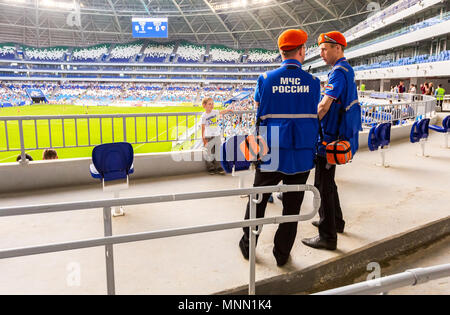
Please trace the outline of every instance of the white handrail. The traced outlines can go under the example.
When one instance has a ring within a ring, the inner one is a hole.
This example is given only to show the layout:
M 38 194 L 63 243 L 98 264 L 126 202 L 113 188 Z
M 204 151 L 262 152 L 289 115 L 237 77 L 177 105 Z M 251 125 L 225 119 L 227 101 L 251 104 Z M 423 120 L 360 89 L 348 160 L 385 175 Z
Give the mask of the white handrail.
M 407 270 L 405 272 L 393 275 L 371 280 L 347 286 L 325 291 L 314 294 L 315 295 L 364 295 L 386 293 L 395 289 L 407 286 L 413 286 L 441 278 L 450 277 L 450 263 L 437 266 Z
M 100 246 L 105 246 L 106 273 L 108 294 L 115 294 L 113 244 L 125 243 L 184 235 L 247 227 L 251 228 L 250 237 L 250 271 L 249 294 L 255 294 L 255 241 L 256 237 L 253 232 L 257 227 L 266 224 L 275 224 L 311 220 L 317 213 L 321 202 L 319 190 L 311 185 L 279 185 L 277 186 L 270 186 L 241 189 L 223 190 L 178 194 L 99 200 L 76 202 L 0 208 L 0 217 L 22 215 L 49 213 L 99 208 L 103 208 L 105 237 L 81 240 L 62 243 L 50 244 L 28 247 L 0 250 L 0 259 L 17 257 L 85 248 Z M 210 198 L 249 195 L 250 207 L 256 208 L 256 196 L 264 193 L 283 192 L 299 192 L 302 191 L 313 191 L 313 209 L 309 214 L 271 217 L 257 219 L 255 213 L 251 213 L 249 220 L 245 220 L 215 224 L 157 231 L 112 236 L 111 206 L 145 204 Z

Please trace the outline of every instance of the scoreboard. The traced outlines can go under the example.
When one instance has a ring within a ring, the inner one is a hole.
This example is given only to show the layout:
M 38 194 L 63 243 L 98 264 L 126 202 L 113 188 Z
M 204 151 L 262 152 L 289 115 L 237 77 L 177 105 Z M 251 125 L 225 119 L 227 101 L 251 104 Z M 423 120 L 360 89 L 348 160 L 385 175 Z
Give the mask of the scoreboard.
M 147 17 L 143 18 L 143 17 L 136 18 L 132 17 L 132 34 L 134 38 L 168 38 L 168 18 L 155 18 Z

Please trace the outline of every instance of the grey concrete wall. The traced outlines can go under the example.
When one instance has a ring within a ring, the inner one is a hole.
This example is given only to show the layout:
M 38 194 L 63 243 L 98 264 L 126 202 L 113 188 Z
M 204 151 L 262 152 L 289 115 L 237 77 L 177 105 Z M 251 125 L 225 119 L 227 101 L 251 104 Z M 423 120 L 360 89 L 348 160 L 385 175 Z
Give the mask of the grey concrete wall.
M 95 183 L 100 181 L 92 178 L 89 171 L 89 167 L 91 163 L 91 158 L 79 158 L 77 159 L 68 159 L 49 161 L 34 161 L 24 165 L 17 163 L 7 163 L 0 165 L 0 193 L 33 190 L 38 189 L 80 185 Z M 130 176 L 130 179 L 136 178 L 160 177 L 164 176 L 177 175 L 206 171 L 205 163 L 202 159 L 202 151 L 192 151 L 168 153 L 142 154 L 135 155 L 134 163 L 135 173 Z

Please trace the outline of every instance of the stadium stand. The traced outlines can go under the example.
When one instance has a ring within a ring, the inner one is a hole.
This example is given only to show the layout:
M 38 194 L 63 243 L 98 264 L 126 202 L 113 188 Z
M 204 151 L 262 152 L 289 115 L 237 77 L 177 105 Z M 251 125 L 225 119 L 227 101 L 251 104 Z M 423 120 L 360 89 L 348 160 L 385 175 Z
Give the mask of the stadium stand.
M 218 102 L 221 103 L 225 102 L 228 98 L 230 98 L 233 93 L 233 86 L 231 85 L 220 85 L 212 86 L 213 85 L 204 87 L 200 93 L 200 99 L 205 99 L 203 98 L 209 97 L 213 98 L 214 102 Z
M 431 26 L 444 22 L 450 19 L 450 12 L 446 12 L 446 13 L 442 15 L 438 15 L 421 22 L 408 26 L 406 26 L 398 30 L 378 37 L 372 40 L 367 41 L 362 43 L 355 46 L 350 47 L 347 51 L 348 52 L 354 51 L 374 44 L 406 34 L 425 28 Z
M 167 87 L 166 88 L 163 92 L 160 99 L 163 102 L 194 102 L 196 99 L 197 94 L 199 89 L 198 87 L 194 85 L 190 86 L 181 86 L 171 85 Z
M 15 53 L 16 49 L 14 45 L 12 43 L 11 45 L 5 44 L 0 44 L 0 59 L 15 59 Z
M 175 45 L 173 44 L 161 44 L 149 43 L 145 49 L 143 55 L 144 55 L 143 62 L 148 63 L 158 62 L 162 62 L 173 52 Z
M 101 44 L 103 45 L 98 45 L 87 48 L 75 48 L 72 53 L 72 61 L 83 62 L 93 62 L 98 61 L 98 59 L 108 52 L 110 45 L 111 44 Z
M 68 48 L 64 47 L 41 48 L 39 48 L 25 47 L 24 50 L 25 57 L 30 60 L 43 61 L 58 61 L 62 60 L 65 55 L 69 51 Z
M 237 50 L 231 49 L 227 47 L 218 45 L 211 45 L 209 54 L 211 62 L 216 63 L 237 63 L 239 62 L 241 57 L 244 52 L 244 50 Z
M 202 62 L 202 57 L 205 55 L 206 51 L 206 47 L 204 46 L 191 44 L 189 43 L 182 43 L 178 48 L 177 53 L 179 56 L 177 60 L 177 62 L 182 63 L 195 63 Z
M 250 63 L 272 63 L 280 59 L 280 56 L 278 51 L 271 51 L 263 49 L 250 49 L 248 55 L 247 62 Z
M 26 105 L 30 103 L 30 99 L 29 98 L 26 94 L 24 90 L 20 89 L 16 89 L 13 87 L 11 88 L 5 84 L 2 86 L 0 86 L 0 105 L 3 107 L 15 106 L 19 106 Z
M 373 16 L 366 19 L 362 22 L 358 24 L 344 33 L 344 36 L 349 37 L 356 34 L 360 31 L 368 28 L 372 25 L 385 19 L 395 14 L 411 7 L 422 1 L 420 0 L 402 0 L 404 1 L 399 1 L 384 10 Z
M 444 61 L 450 60 L 450 49 L 442 52 L 437 55 L 428 55 L 426 54 L 418 56 L 412 57 L 408 57 L 400 58 L 395 61 L 391 60 L 388 60 L 380 62 L 373 63 L 369 65 L 363 65 L 355 66 L 354 69 L 355 71 L 364 70 L 376 69 L 381 68 L 387 68 L 415 64 L 435 62 Z
M 372 32 L 376 29 L 375 25 L 385 25 L 385 21 L 386 19 L 411 7 L 422 2 L 421 0 L 402 0 L 396 2 L 387 8 L 381 11 L 374 14 L 343 33 L 346 38 L 348 43 L 359 38 L 359 35 L 366 35 Z M 314 46 L 307 50 L 306 56 L 306 60 L 307 60 L 315 56 L 319 55 L 319 51 L 318 46 Z
M 111 50 L 109 62 L 127 62 L 133 57 L 137 55 L 141 50 L 143 46 L 142 43 L 133 43 L 129 44 L 118 44 Z

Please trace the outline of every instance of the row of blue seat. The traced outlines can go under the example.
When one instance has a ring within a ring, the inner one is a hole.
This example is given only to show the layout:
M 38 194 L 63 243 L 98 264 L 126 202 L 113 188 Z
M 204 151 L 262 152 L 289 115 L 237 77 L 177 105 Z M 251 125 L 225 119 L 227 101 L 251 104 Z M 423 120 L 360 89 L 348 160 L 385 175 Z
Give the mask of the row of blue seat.
M 429 118 L 424 118 L 419 120 L 414 123 L 411 129 L 410 136 L 410 142 L 413 143 L 419 142 L 422 139 L 428 138 L 429 134 L 429 129 L 441 133 L 446 133 L 450 131 L 450 115 L 443 119 L 442 126 L 430 125 L 429 126 L 430 120 Z M 384 123 L 374 126 L 370 129 L 368 139 L 368 146 L 371 151 L 378 150 L 379 147 L 383 148 L 389 145 L 390 139 L 391 123 Z
M 391 61 L 384 61 L 375 63 L 368 65 L 355 66 L 354 69 L 355 71 L 375 69 L 392 67 L 409 65 L 414 64 L 426 63 L 442 61 L 450 60 L 450 50 L 442 51 L 439 55 L 425 55 L 410 57 L 401 58 L 395 61 L 389 60 Z

